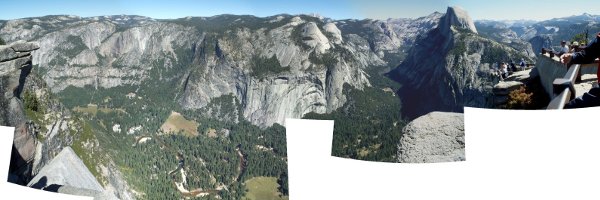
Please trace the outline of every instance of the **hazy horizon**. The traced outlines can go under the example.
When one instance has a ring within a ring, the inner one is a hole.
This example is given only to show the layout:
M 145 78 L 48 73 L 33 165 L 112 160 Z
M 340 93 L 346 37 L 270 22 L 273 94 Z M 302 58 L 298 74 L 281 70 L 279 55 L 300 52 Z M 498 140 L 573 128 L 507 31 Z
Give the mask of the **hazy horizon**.
M 513 0 L 499 1 L 451 0 L 431 0 L 411 1 L 378 0 L 372 1 L 350 0 L 330 0 L 322 3 L 317 0 L 293 1 L 286 1 L 266 0 L 262 1 L 250 0 L 226 0 L 217 2 L 184 0 L 155 2 L 145 2 L 138 0 L 76 1 L 72 0 L 46 1 L 42 0 L 18 1 L 3 1 L 3 11 L 0 15 L 0 20 L 7 20 L 55 15 L 73 15 L 81 17 L 91 17 L 113 15 L 136 15 L 148 17 L 155 19 L 176 19 L 190 16 L 197 17 L 208 17 L 225 14 L 240 15 L 250 15 L 260 17 L 266 17 L 283 14 L 296 15 L 304 14 L 308 15 L 315 14 L 336 20 L 349 19 L 377 19 L 384 20 L 390 18 L 417 18 L 427 16 L 435 12 L 445 13 L 448 6 L 458 6 L 467 11 L 472 19 L 476 21 L 485 20 L 501 21 L 526 20 L 541 21 L 572 16 L 587 13 L 594 15 L 600 15 L 600 6 L 593 7 L 593 2 L 582 0 L 548 2 L 548 0 L 536 0 L 530 1 L 526 4 L 517 4 L 522 1 Z M 565 7 L 562 12 L 555 11 Z M 27 7 L 26 11 L 20 8 Z
M 600 8 L 597 1 L 583 0 L 570 0 L 566 1 L 562 0 L 527 0 L 529 1 L 517 0 L 487 1 L 472 0 L 451 0 L 449 5 L 458 5 L 467 11 L 473 20 L 492 20 L 496 21 L 511 20 L 533 20 L 540 21 L 549 20 L 555 18 L 561 18 L 586 13 L 594 15 L 600 15 Z
M 136 16 L 147 17 L 153 19 L 160 19 L 158 20 L 167 19 L 179 19 L 189 17 L 212 17 L 222 15 L 230 15 L 241 16 L 246 15 L 258 17 L 263 18 L 281 15 L 293 15 L 291 16 L 300 15 L 316 15 L 327 18 L 332 18 L 328 16 L 317 13 L 298 13 L 294 14 L 286 13 L 281 13 L 270 15 L 264 16 L 260 16 L 249 14 L 242 14 L 226 13 L 216 14 L 208 16 L 198 15 L 185 16 L 174 18 L 157 18 L 149 16 L 137 14 L 128 14 L 124 13 L 120 14 L 110 14 L 87 16 L 83 16 L 71 14 L 58 14 L 52 14 L 36 16 L 30 16 L 19 18 L 10 19 L 6 19 L 0 18 L 0 20 L 4 20 L 8 21 L 13 20 L 31 18 L 36 18 L 48 16 L 75 16 L 83 18 L 89 18 L 107 16 Z M 536 21 L 538 22 L 555 19 L 556 18 L 565 18 L 575 16 L 580 16 L 586 13 L 580 13 L 571 15 L 559 16 L 551 18 L 538 20 L 540 19 L 472 19 L 475 21 Z M 360 20 L 365 19 L 380 20 L 385 20 L 390 18 L 383 19 L 363 18 L 341 18 L 333 20 L 337 20 L 355 19 Z M 426 15 L 415 17 L 404 17 L 392 18 L 390 19 L 410 18 L 414 19 L 416 18 L 425 17 L 435 12 L 444 13 L 439 11 L 435 11 Z M 596 16 L 600 16 L 600 14 L 587 13 Z
M 251 15 L 259 17 L 264 17 L 282 14 L 296 15 L 301 14 L 315 14 L 334 19 L 361 19 L 416 18 L 429 15 L 434 12 L 445 12 L 448 0 L 422 0 L 417 2 L 413 1 L 379 0 L 366 1 L 356 0 L 330 0 L 323 2 L 318 0 L 288 1 L 266 0 L 262 1 L 254 0 L 240 0 L 206 1 L 179 0 L 175 1 L 145 2 L 138 0 L 127 1 L 123 0 L 89 1 L 60 0 L 51 2 L 42 0 L 18 1 L 11 0 L 2 3 L 4 10 L 0 15 L 0 19 L 5 20 L 52 15 L 74 15 L 82 17 L 89 17 L 111 15 L 137 15 L 149 17 L 156 19 L 175 19 L 190 16 L 206 17 L 224 14 L 243 15 Z M 23 7 L 28 9 L 23 13 Z

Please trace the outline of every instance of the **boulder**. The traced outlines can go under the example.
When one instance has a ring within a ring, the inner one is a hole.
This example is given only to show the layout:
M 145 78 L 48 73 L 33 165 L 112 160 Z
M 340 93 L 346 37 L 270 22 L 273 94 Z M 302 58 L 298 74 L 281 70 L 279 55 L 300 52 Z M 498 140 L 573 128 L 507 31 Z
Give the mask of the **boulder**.
M 528 70 L 519 71 L 515 72 L 506 78 L 505 81 L 516 81 L 526 83 L 531 79 L 535 78 L 538 75 L 537 70 L 527 69 Z
M 422 163 L 441 162 L 464 161 L 465 157 L 464 117 L 462 113 L 432 112 L 411 121 L 403 130 L 403 134 L 398 146 L 398 161 L 405 163 Z
M 524 83 L 519 81 L 500 81 L 499 83 L 494 86 L 493 91 L 494 95 L 498 96 L 502 96 L 507 95 L 512 91 L 524 85 Z
M 17 57 L 16 52 L 9 46 L 4 45 L 0 45 L 0 62 L 4 62 L 6 61 L 14 58 Z
M 40 48 L 38 44 L 33 42 L 28 42 L 21 40 L 20 40 L 11 44 L 11 47 L 14 51 L 19 52 L 27 52 L 36 50 Z

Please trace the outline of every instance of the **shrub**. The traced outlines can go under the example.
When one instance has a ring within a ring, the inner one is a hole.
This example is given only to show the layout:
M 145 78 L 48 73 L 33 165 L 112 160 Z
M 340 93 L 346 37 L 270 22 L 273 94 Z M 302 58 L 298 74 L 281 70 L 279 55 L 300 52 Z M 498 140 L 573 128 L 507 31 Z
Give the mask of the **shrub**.
M 531 92 L 528 93 L 526 87 L 522 85 L 519 89 L 511 91 L 509 94 L 509 100 L 507 106 L 507 108 L 512 109 L 525 109 L 531 106 L 533 101 L 532 100 L 533 93 Z
M 27 89 L 24 93 L 24 100 L 25 108 L 32 111 L 37 112 L 40 110 L 40 104 L 35 94 L 31 92 L 28 90 Z

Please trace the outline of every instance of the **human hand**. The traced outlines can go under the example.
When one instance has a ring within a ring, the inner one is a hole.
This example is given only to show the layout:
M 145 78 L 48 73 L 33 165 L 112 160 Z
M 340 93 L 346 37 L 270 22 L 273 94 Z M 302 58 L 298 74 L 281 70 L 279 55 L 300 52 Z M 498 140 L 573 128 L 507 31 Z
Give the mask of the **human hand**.
M 570 62 L 572 58 L 572 54 L 570 53 L 566 53 L 562 55 L 561 54 L 560 60 L 563 64 L 567 64 L 570 63 Z

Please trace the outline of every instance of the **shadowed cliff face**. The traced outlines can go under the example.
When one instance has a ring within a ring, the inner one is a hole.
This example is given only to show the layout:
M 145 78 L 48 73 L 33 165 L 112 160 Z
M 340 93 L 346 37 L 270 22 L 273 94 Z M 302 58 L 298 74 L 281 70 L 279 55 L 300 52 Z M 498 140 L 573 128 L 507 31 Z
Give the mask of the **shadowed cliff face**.
M 455 57 L 450 55 L 450 51 L 455 47 L 455 37 L 458 29 L 466 33 L 475 33 L 475 27 L 469 25 L 473 23 L 464 11 L 455 12 L 455 8 L 450 7 L 445 15 L 440 20 L 439 26 L 429 32 L 423 37 L 418 38 L 405 61 L 398 67 L 392 76 L 405 86 L 398 92 L 403 100 L 404 115 L 411 119 L 418 117 L 431 111 L 439 111 L 462 112 L 463 103 L 462 92 L 458 81 L 462 80 L 474 72 L 468 68 L 458 69 L 455 67 L 462 67 L 450 65 L 449 61 L 454 61 Z M 458 78 L 453 76 L 453 70 L 460 70 L 468 73 L 461 73 Z M 459 16 L 456 14 L 464 14 Z
M 489 78 L 490 70 L 495 62 L 507 62 L 511 59 L 516 60 L 523 58 L 531 60 L 526 52 L 520 52 L 507 46 L 478 35 L 472 21 L 465 11 L 450 6 L 445 16 L 441 18 L 439 26 L 416 40 L 415 44 L 409 53 L 406 60 L 389 75 L 394 79 L 403 84 L 403 88 L 398 92 L 403 102 L 403 113 L 410 120 L 433 111 L 463 112 L 463 106 L 478 107 L 491 107 L 491 88 L 493 84 Z
M 32 65 L 32 59 L 31 52 L 39 48 L 38 44 L 20 41 L 7 45 L 0 45 L 0 95 L 0 125 L 15 127 L 13 150 L 11 157 L 11 162 L 10 171 L 25 179 L 31 176 L 31 162 L 34 156 L 36 142 L 31 124 L 27 122 L 23 108 L 22 92 L 25 85 L 25 80 L 31 71 Z

